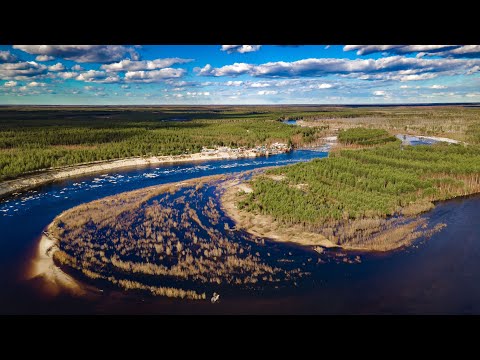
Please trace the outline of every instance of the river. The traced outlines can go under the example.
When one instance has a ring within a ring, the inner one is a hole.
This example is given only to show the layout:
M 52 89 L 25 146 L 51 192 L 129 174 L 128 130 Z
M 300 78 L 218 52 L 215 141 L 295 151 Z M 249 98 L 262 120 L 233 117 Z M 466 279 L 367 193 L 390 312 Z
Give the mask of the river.
M 305 286 L 295 287 L 277 294 L 271 291 L 232 296 L 224 295 L 221 302 L 214 305 L 204 301 L 195 302 L 112 291 L 107 294 L 88 297 L 76 297 L 66 294 L 51 297 L 43 294 L 40 280 L 25 280 L 25 273 L 35 252 L 40 233 L 59 213 L 76 205 L 111 195 L 152 185 L 180 181 L 208 175 L 225 174 L 268 166 L 278 166 L 327 156 L 325 150 L 299 150 L 266 158 L 208 161 L 137 168 L 71 179 L 46 185 L 5 199 L 0 202 L 0 287 L 0 314 L 107 313 L 480 313 L 480 289 L 477 285 L 480 279 L 480 196 L 474 196 L 441 203 L 427 215 L 433 223 L 446 222 L 447 227 L 427 241 L 421 242 L 407 250 L 380 255 L 361 254 L 362 263 L 348 264 L 331 260 L 314 267 L 310 279 Z M 292 245 L 274 244 L 286 252 L 301 253 L 304 249 Z

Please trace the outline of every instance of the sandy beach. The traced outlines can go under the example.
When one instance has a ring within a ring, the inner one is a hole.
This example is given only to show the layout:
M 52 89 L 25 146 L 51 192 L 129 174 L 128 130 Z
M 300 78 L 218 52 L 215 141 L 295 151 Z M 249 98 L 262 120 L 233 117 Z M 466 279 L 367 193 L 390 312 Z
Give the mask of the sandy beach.
M 36 254 L 32 260 L 31 265 L 27 274 L 27 279 L 31 279 L 40 277 L 44 282 L 44 288 L 48 294 L 55 296 L 64 290 L 76 295 L 85 295 L 85 291 L 74 278 L 64 272 L 54 264 L 53 255 L 57 246 L 56 241 L 45 234 L 42 234 L 37 249 Z
M 428 136 L 416 135 L 416 137 L 426 139 L 434 140 L 436 141 L 449 143 L 453 144 L 457 144 L 461 143 L 460 141 L 444 137 Z
M 0 183 L 0 197 L 19 191 L 62 179 L 100 172 L 130 167 L 154 165 L 170 163 L 179 163 L 197 161 L 247 158 L 253 158 L 262 155 L 250 149 L 243 151 L 218 151 L 214 153 L 210 152 L 197 153 L 185 155 L 167 156 L 138 157 L 84 164 L 55 169 L 50 169 L 16 179 L 7 181 Z

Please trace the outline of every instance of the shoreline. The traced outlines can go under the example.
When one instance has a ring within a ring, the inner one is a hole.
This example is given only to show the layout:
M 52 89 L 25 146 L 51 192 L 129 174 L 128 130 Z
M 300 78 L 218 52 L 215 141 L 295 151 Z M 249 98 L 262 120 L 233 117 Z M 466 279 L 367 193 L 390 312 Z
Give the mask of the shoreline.
M 363 246 L 344 244 L 337 244 L 327 238 L 323 235 L 319 233 L 309 231 L 298 225 L 284 226 L 268 215 L 255 214 L 237 208 L 236 194 L 241 191 L 248 193 L 252 191 L 249 185 L 243 180 L 239 178 L 223 182 L 220 186 L 223 191 L 219 198 L 220 205 L 225 214 L 235 222 L 235 229 L 244 231 L 256 237 L 267 238 L 275 242 L 290 243 L 310 248 L 322 254 L 324 249 L 333 248 L 350 252 L 372 253 L 390 253 L 401 250 L 415 243 L 421 235 L 428 237 L 435 232 L 441 229 L 436 227 L 408 240 L 393 243 L 381 248 L 376 246 Z M 406 225 L 399 225 L 387 230 L 384 234 L 388 236 L 393 236 L 395 232 Z M 419 213 L 418 221 L 423 220 Z
M 55 264 L 53 257 L 54 253 L 60 250 L 58 245 L 59 241 L 53 231 L 55 221 L 61 218 L 67 213 L 78 207 L 84 205 L 82 204 L 66 210 L 56 216 L 52 222 L 43 229 L 34 254 L 30 260 L 24 276 L 27 280 L 42 279 L 42 291 L 52 296 L 56 296 L 62 292 L 66 292 L 76 296 L 84 296 L 97 294 L 103 291 L 94 286 L 86 284 L 71 275 Z M 177 182 L 150 186 L 145 188 L 129 191 L 130 195 L 138 194 L 155 196 L 159 192 L 161 193 L 170 191 L 173 187 L 179 189 L 183 187 L 197 185 L 222 179 L 225 175 L 210 175 L 204 177 Z M 118 194 L 92 201 L 97 202 L 118 196 Z
M 56 266 L 53 260 L 53 249 L 57 246 L 57 242 L 46 234 L 44 230 L 37 245 L 36 254 L 32 259 L 26 274 L 26 279 L 31 280 L 41 278 L 43 282 L 43 291 L 53 296 L 59 295 L 62 291 L 66 291 L 74 295 L 86 295 L 87 291 L 71 276 L 63 271 L 60 267 Z M 53 222 L 46 227 L 47 231 L 53 223 Z
M 306 231 L 299 226 L 293 226 L 286 229 L 282 227 L 268 215 L 257 215 L 244 211 L 238 209 L 235 203 L 235 196 L 238 191 L 250 192 L 251 190 L 247 184 L 241 179 L 235 179 L 223 182 L 220 186 L 224 191 L 219 198 L 220 205 L 225 214 L 235 222 L 236 229 L 245 231 L 254 236 L 258 237 L 267 238 L 277 242 L 293 243 L 299 245 L 309 247 L 320 246 L 326 248 L 341 248 L 347 250 L 359 250 L 361 249 L 352 248 L 338 245 L 329 240 L 323 235 Z M 273 226 L 276 230 L 270 230 Z
M 69 166 L 55 169 L 50 169 L 42 170 L 35 174 L 29 175 L 19 178 L 5 181 L 0 183 L 0 198 L 5 197 L 13 193 L 60 180 L 106 171 L 132 167 L 164 164 L 216 160 L 250 158 L 280 154 L 287 151 L 280 151 L 263 154 L 255 151 L 252 148 L 241 152 L 237 151 L 219 151 L 215 153 L 209 152 L 197 153 L 182 155 L 140 157 L 136 157 L 114 160 L 109 160 Z

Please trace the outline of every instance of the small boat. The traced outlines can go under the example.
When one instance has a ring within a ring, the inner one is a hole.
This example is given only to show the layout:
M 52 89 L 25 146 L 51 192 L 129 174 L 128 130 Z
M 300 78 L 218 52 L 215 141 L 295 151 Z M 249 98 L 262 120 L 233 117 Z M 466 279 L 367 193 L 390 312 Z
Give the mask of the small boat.
M 211 301 L 212 303 L 216 303 L 219 299 L 220 295 L 214 292 L 213 297 L 212 295 Z

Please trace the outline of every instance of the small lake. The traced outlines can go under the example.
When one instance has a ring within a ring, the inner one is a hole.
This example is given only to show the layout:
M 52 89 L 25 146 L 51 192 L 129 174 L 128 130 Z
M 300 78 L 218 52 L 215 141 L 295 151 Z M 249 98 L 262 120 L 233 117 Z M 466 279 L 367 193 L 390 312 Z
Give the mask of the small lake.
M 284 124 L 291 125 L 297 125 L 297 120 L 286 120 L 282 121 Z
M 114 291 L 93 297 L 80 298 L 64 294 L 54 297 L 46 297 L 41 290 L 41 282 L 37 280 L 24 280 L 24 272 L 35 251 L 41 231 L 61 212 L 77 205 L 107 196 L 148 186 L 185 180 L 209 175 L 226 174 L 269 166 L 280 166 L 327 156 L 326 151 L 296 150 L 290 153 L 263 158 L 209 161 L 134 168 L 71 179 L 42 186 L 0 201 L 0 310 L 2 314 L 66 313 L 70 314 L 109 313 L 162 313 L 167 314 L 182 313 L 310 313 L 329 314 L 346 313 L 445 314 L 480 313 L 480 195 L 443 202 L 426 215 L 432 223 L 446 223 L 447 227 L 427 241 L 422 241 L 407 250 L 387 254 L 369 255 L 361 254 L 361 263 L 345 263 L 333 254 L 320 255 L 300 247 L 286 244 L 272 244 L 276 251 L 293 256 L 301 263 L 311 258 L 322 260 L 305 266 L 312 275 L 288 289 L 268 289 L 242 293 L 223 293 L 220 303 L 212 305 L 208 300 L 195 302 Z
M 437 143 L 438 141 L 433 139 L 425 138 L 420 138 L 415 136 L 398 134 L 396 137 L 401 140 L 404 145 L 414 145 L 412 146 L 419 145 L 431 145 Z

